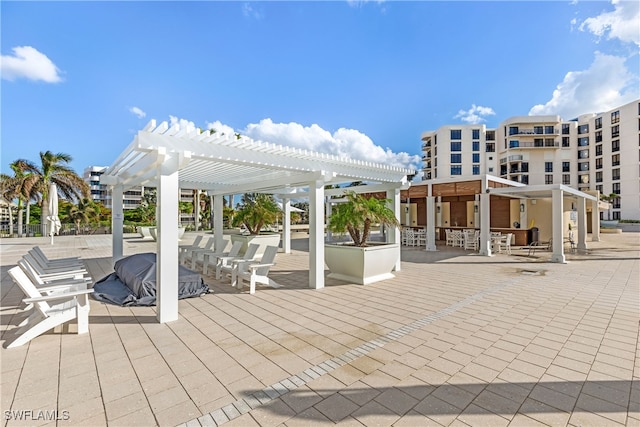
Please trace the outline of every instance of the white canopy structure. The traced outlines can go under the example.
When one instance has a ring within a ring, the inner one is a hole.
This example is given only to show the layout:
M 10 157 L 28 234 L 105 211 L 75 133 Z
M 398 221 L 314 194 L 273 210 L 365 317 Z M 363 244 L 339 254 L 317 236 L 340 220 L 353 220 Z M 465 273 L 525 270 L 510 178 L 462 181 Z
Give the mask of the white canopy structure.
M 170 127 L 165 121 L 158 125 L 152 119 L 134 138 L 130 144 L 100 178 L 101 182 L 112 187 L 113 219 L 113 261 L 123 256 L 123 234 L 122 193 L 128 188 L 139 185 L 156 187 L 158 196 L 157 225 L 157 290 L 158 320 L 162 323 L 178 319 L 178 201 L 180 188 L 205 190 L 213 197 L 214 229 L 216 242 L 221 244 L 223 239 L 222 200 L 223 195 L 259 192 L 275 194 L 282 199 L 285 214 L 283 247 L 286 253 L 290 251 L 290 198 L 309 197 L 309 288 L 324 288 L 324 209 L 325 195 L 336 194 L 336 190 L 325 190 L 326 185 L 363 181 L 371 185 L 350 188 L 350 190 L 367 192 L 386 191 L 398 219 L 400 208 L 400 189 L 408 187 L 407 176 L 413 174 L 413 170 L 346 158 L 263 142 L 254 141 L 246 137 L 240 137 L 174 125 Z M 389 242 L 399 242 L 400 236 L 399 230 L 386 234 Z M 400 254 L 398 250 L 396 270 L 400 270 Z

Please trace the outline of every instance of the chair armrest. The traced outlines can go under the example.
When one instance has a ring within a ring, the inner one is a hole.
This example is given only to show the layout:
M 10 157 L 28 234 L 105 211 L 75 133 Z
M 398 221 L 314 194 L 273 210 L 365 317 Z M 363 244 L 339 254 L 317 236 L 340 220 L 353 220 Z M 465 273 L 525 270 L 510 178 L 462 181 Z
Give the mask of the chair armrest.
M 41 292 L 46 292 L 58 290 L 62 290 L 69 289 L 73 287 L 82 286 L 86 289 L 88 282 L 77 282 L 73 283 L 69 281 L 68 283 L 47 285 L 39 286 L 37 288 L 38 292 L 43 293 Z
M 28 303 L 41 302 L 45 301 L 49 301 L 61 299 L 69 299 L 67 298 L 83 295 L 87 295 L 95 291 L 92 289 L 83 290 L 68 292 L 54 294 L 38 297 L 23 299 L 23 302 Z
M 268 267 L 273 266 L 276 264 L 274 263 L 267 263 L 263 264 L 250 264 L 248 267 L 253 270 L 254 270 L 261 267 Z

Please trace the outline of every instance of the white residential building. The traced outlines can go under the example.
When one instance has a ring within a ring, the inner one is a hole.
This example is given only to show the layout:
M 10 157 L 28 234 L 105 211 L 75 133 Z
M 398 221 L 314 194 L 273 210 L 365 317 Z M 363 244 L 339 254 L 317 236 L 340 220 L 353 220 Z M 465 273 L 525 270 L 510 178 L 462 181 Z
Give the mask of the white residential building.
M 640 99 L 603 113 L 582 115 L 573 120 L 565 121 L 558 116 L 516 116 L 503 121 L 497 129 L 488 129 L 483 125 L 447 125 L 435 130 L 422 133 L 423 171 L 423 180 L 452 177 L 472 177 L 484 174 L 489 174 L 530 185 L 547 184 L 564 184 L 580 190 L 597 190 L 606 195 L 613 193 L 620 196 L 613 201 L 611 212 L 600 212 L 603 219 L 640 219 Z
M 100 202 L 107 208 L 112 209 L 112 204 L 111 195 L 108 186 L 100 183 L 100 176 L 106 172 L 107 167 L 103 166 L 88 166 L 83 173 L 83 179 L 90 185 L 91 197 L 94 202 Z M 142 187 L 136 187 L 124 192 L 123 197 L 123 209 L 134 209 L 140 206 L 142 198 L 143 191 Z

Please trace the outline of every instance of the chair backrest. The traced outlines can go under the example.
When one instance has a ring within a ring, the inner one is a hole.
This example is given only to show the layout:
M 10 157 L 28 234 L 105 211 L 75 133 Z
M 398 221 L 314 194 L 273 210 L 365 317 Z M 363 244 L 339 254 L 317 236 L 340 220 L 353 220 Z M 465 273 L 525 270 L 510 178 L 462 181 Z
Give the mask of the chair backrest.
M 45 285 L 45 283 L 40 276 L 34 269 L 28 261 L 23 258 L 18 260 L 18 264 L 26 274 L 31 280 L 33 282 L 37 285 Z
M 20 266 L 15 266 L 9 270 L 9 274 L 14 282 L 19 286 L 27 298 L 34 298 L 42 296 L 34 284 L 25 273 Z M 50 309 L 50 305 L 44 301 L 40 301 L 33 304 L 44 316 L 47 316 L 47 311 L 51 310 Z
M 45 268 L 32 254 L 27 252 L 23 257 L 23 259 L 27 261 L 33 268 L 37 273 L 38 275 L 42 275 L 48 273 L 43 269 Z
M 229 245 L 230 241 L 231 240 L 223 240 L 222 244 L 223 245 L 219 248 L 214 245 L 214 253 L 219 253 L 224 252 Z M 236 254 L 237 256 L 237 253 Z
M 244 260 L 252 260 L 255 256 L 258 250 L 260 245 L 252 243 L 251 245 L 250 243 L 243 257 Z
M 233 242 L 233 244 L 228 254 L 228 256 L 233 257 L 239 256 L 238 255 L 243 245 L 244 244 L 240 241 L 235 241 L 237 242 Z
M 273 264 L 278 250 L 278 246 L 267 246 L 263 254 L 260 264 Z M 263 266 L 256 269 L 256 274 L 265 276 L 267 275 L 271 266 L 267 265 L 268 266 Z
M 192 244 L 192 246 L 197 247 L 195 246 L 199 247 L 204 237 L 203 235 L 197 235 Z
M 212 250 L 214 246 L 215 242 L 215 237 L 209 237 L 204 247 L 204 249 L 208 250 Z

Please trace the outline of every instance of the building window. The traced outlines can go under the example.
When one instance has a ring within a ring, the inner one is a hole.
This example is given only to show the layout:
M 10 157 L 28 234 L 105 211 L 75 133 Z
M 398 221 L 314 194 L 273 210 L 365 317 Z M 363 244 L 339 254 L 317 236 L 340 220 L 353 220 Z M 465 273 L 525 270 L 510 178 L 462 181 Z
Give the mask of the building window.
M 578 128 L 578 134 L 585 134 L 589 132 L 589 128 L 588 124 L 583 124 L 585 125 L 579 125 Z
M 596 183 L 600 183 L 603 182 L 603 176 L 602 172 L 596 172 L 595 177 Z
M 495 143 L 487 143 L 486 146 L 486 152 L 495 152 Z
M 622 198 L 618 197 L 613 199 L 612 204 L 614 209 L 620 209 L 621 205 L 620 199 Z
M 566 185 L 570 185 L 570 179 L 571 175 L 569 174 L 563 174 L 562 177 L 562 184 Z
M 618 168 L 614 169 L 612 169 L 612 180 L 620 180 L 620 169 Z
M 451 154 L 451 163 L 453 164 L 458 163 L 462 163 L 461 158 L 461 154 Z
M 479 175 L 480 173 L 480 165 L 473 165 L 472 167 L 473 175 Z
M 595 161 L 595 168 L 598 169 L 602 169 L 603 165 L 603 163 L 602 158 L 596 158 Z
M 619 125 L 616 125 L 611 127 L 611 137 L 614 138 L 619 137 Z
M 578 146 L 588 146 L 589 144 L 589 137 L 582 137 L 578 138 Z
M 553 184 L 553 175 L 545 175 L 545 184 Z
M 596 190 L 600 192 L 602 195 L 603 191 L 603 185 L 596 185 Z
M 529 170 L 528 166 L 528 162 L 522 162 L 520 166 L 521 166 L 521 171 L 524 172 L 528 172 Z
M 587 162 L 580 162 L 578 165 L 578 170 L 581 171 L 589 171 L 589 163 Z
M 453 140 L 458 140 L 462 139 L 461 135 L 462 131 L 458 129 L 459 130 L 453 130 L 453 128 L 450 132 L 450 139 Z
M 541 138 L 535 138 L 534 141 L 534 147 L 542 147 L 544 146 L 543 139 Z
M 485 140 L 488 141 L 495 141 L 495 130 L 487 130 L 485 134 Z
M 595 119 L 595 129 L 601 129 L 602 127 L 602 117 L 599 117 Z
M 614 124 L 619 123 L 620 119 L 620 112 L 618 111 L 616 111 L 611 113 L 611 124 Z
M 562 164 L 562 171 L 565 172 L 570 172 L 570 162 L 566 161 L 563 161 Z
M 543 126 L 534 126 L 534 134 L 543 134 Z
M 472 144 L 472 151 L 480 151 L 480 142 L 478 141 L 473 141 Z
M 562 147 L 570 147 L 570 138 L 568 137 L 562 137 Z
M 619 140 L 615 140 L 613 141 L 612 142 L 612 152 L 615 152 L 620 151 L 620 142 Z
M 568 124 L 562 124 L 562 133 L 563 135 L 567 135 L 570 134 L 570 125 Z
M 462 175 L 462 167 L 459 165 L 455 166 L 451 166 L 451 175 Z
M 451 144 L 451 151 L 454 152 L 458 152 L 462 151 L 462 143 L 459 141 L 456 142 L 452 141 Z
M 509 143 L 509 148 L 518 148 L 519 146 L 519 141 L 517 140 L 510 140 Z
M 585 150 L 579 150 L 578 153 L 578 158 L 580 159 L 584 159 L 589 158 L 589 150 L 587 149 Z
M 615 220 L 620 220 L 621 218 L 621 213 L 618 211 L 613 211 L 612 214 L 612 219 Z
M 601 145 L 596 145 L 595 150 L 595 155 L 598 156 L 602 155 L 603 151 L 602 150 L 602 145 L 600 144 Z
M 595 134 L 595 143 L 602 142 L 602 131 L 597 131 Z
M 555 133 L 555 129 L 554 126 L 545 126 L 544 131 L 545 134 L 553 134 Z
M 473 163 L 479 163 L 480 161 L 480 154 L 478 153 L 473 153 L 472 155 L 472 159 Z
M 521 180 L 520 182 L 524 184 L 528 184 L 529 183 L 529 179 L 528 175 L 523 175 L 521 176 Z
M 519 128 L 516 126 L 512 126 L 510 127 L 509 128 L 509 135 L 517 135 L 519 132 Z
M 614 154 L 616 155 L 612 155 L 612 166 L 619 166 L 620 164 L 620 155 L 618 154 Z
M 613 183 L 612 186 L 612 193 L 616 194 L 620 194 L 620 183 Z
M 473 129 L 472 132 L 472 139 L 480 139 L 480 130 L 478 129 Z
M 490 173 L 494 172 L 494 168 L 493 167 L 489 167 L 488 170 Z
M 545 172 L 553 172 L 553 162 L 545 162 Z

